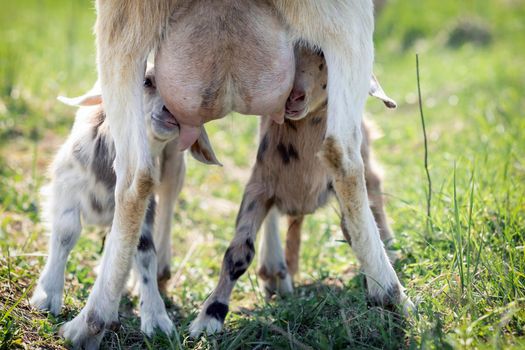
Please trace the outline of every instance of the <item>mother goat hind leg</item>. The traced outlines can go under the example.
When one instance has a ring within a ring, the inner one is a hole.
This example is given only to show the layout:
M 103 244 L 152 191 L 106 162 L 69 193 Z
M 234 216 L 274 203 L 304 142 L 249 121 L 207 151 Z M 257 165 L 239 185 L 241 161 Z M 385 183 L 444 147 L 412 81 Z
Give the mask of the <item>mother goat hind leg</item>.
M 117 179 L 115 193 L 115 212 L 111 230 L 102 259 L 101 270 L 86 304 L 79 315 L 62 327 L 60 332 L 75 348 L 98 349 L 106 327 L 118 320 L 118 308 L 121 294 L 129 272 L 139 239 L 139 230 L 144 217 L 147 199 L 152 190 L 154 177 L 152 160 L 149 151 L 142 105 L 142 81 L 144 76 L 146 57 L 160 35 L 160 28 L 165 23 L 162 16 L 168 16 L 170 12 L 152 1 L 141 1 L 123 2 L 116 0 L 99 0 L 97 4 L 97 21 L 96 26 L 98 71 L 107 118 L 114 141 L 116 151 L 115 170 Z
M 321 48 L 326 59 L 328 70 L 328 121 L 326 137 L 322 152 L 322 156 L 331 170 L 334 178 L 334 187 L 347 223 L 347 228 L 352 240 L 352 245 L 367 277 L 368 292 L 371 298 L 383 304 L 387 302 L 401 303 L 406 311 L 413 305 L 407 298 L 383 247 L 374 218 L 369 207 L 364 176 L 364 167 L 360 149 L 362 139 L 361 128 L 362 115 L 369 88 L 369 80 L 372 73 L 373 57 L 373 8 L 371 0 L 357 0 L 349 1 L 329 0 L 321 2 L 313 0 L 298 2 L 291 0 L 273 0 L 298 37 Z M 311 26 L 312 22 L 320 25 Z
M 351 245 L 361 264 L 366 277 L 369 297 L 373 303 L 385 306 L 401 304 L 406 308 L 411 308 L 411 304 L 405 295 L 401 285 L 389 260 L 379 233 L 375 219 L 369 206 L 364 174 L 364 165 L 359 151 L 360 137 L 360 130 L 358 124 L 350 134 L 333 130 L 329 130 L 324 142 L 321 156 L 331 172 L 334 180 L 334 188 L 341 208 L 343 232 Z

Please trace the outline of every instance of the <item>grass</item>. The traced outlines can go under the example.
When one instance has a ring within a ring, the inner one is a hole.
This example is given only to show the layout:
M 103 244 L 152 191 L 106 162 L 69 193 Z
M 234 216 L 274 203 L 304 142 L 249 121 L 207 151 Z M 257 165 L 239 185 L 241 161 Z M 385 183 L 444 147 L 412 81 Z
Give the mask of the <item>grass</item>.
M 374 142 L 375 152 L 384 167 L 387 207 L 402 258 L 395 266 L 409 294 L 418 304 L 418 316 L 406 321 L 391 313 L 367 306 L 359 267 L 350 249 L 343 242 L 333 204 L 306 219 L 299 279 L 294 297 L 265 302 L 258 288 L 253 266 L 240 280 L 233 294 L 232 311 L 226 321 L 226 331 L 216 336 L 193 341 L 188 338 L 188 326 L 216 280 L 221 258 L 232 235 L 236 211 L 256 148 L 257 119 L 234 115 L 208 125 L 209 134 L 224 168 L 205 167 L 189 159 L 186 184 L 174 215 L 173 271 L 178 278 L 172 284 L 167 302 L 178 330 L 170 339 L 160 334 L 149 340 L 140 333 L 135 298 L 123 298 L 121 309 L 124 328 L 105 337 L 102 348 L 193 348 L 197 349 L 270 348 L 431 348 L 525 348 L 525 136 L 525 99 L 522 92 L 525 80 L 525 4 L 523 0 L 444 1 L 392 0 L 378 20 L 376 31 L 376 73 L 386 91 L 398 101 L 399 109 L 390 112 L 371 100 L 367 110 L 384 134 Z M 58 94 L 77 95 L 89 88 L 95 78 L 93 37 L 90 30 L 95 18 L 91 2 L 40 0 L 25 0 L 2 4 L 0 15 L 0 290 L 0 348 L 64 348 L 64 342 L 56 336 L 59 325 L 75 316 L 84 304 L 96 277 L 93 271 L 99 258 L 101 229 L 87 229 L 71 255 L 66 274 L 65 307 L 58 318 L 30 310 L 27 300 L 45 260 L 47 237 L 39 218 L 38 188 L 46 181 L 45 168 L 72 125 L 73 111 L 55 101 Z M 422 96 L 428 139 L 428 163 L 433 187 L 429 219 L 427 215 L 427 181 L 423 163 L 424 147 L 418 105 L 414 54 L 419 53 Z

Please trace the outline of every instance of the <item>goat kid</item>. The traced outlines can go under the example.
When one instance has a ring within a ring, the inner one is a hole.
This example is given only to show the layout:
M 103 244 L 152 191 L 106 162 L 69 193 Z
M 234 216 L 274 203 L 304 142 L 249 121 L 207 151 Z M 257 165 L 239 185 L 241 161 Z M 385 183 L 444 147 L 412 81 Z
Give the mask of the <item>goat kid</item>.
M 298 46 L 295 51 L 295 76 L 293 88 L 285 106 L 285 123 L 277 124 L 266 118 L 262 118 L 260 130 L 260 143 L 250 179 L 246 186 L 236 222 L 236 234 L 224 256 L 218 284 L 203 306 L 201 312 L 191 327 L 192 331 L 202 329 L 201 323 L 207 324 L 206 332 L 214 332 L 221 328 L 227 313 L 230 296 L 236 281 L 246 270 L 253 258 L 256 235 L 266 217 L 266 230 L 260 243 L 258 276 L 262 279 L 262 285 L 267 298 L 276 293 L 283 295 L 293 291 L 293 276 L 297 272 L 301 227 L 305 215 L 313 213 L 325 204 L 334 193 L 334 179 L 329 169 L 319 155 L 322 149 L 327 126 L 327 69 L 323 53 L 306 47 Z M 393 238 L 384 210 L 381 189 L 381 180 L 372 160 L 370 151 L 369 128 L 363 120 L 362 126 L 363 138 L 360 150 L 364 162 L 366 186 L 372 212 L 377 223 L 382 242 L 389 244 Z M 396 108 L 395 102 L 386 95 L 373 75 L 369 94 L 380 99 L 390 108 Z M 286 259 L 280 242 L 278 224 L 280 213 L 287 214 L 289 222 L 286 243 Z M 383 305 L 393 303 L 395 294 L 403 291 L 393 289 L 389 298 L 372 300 L 377 304 Z M 341 226 L 347 240 L 351 245 L 351 238 L 343 222 Z M 343 211 L 343 221 L 346 215 Z
M 59 98 L 63 103 L 79 106 L 72 132 L 55 157 L 51 169 L 51 182 L 44 190 L 44 217 L 48 222 L 51 233 L 48 258 L 30 303 L 40 310 L 47 310 L 56 315 L 61 311 L 65 266 L 70 252 L 78 240 L 83 225 L 88 224 L 111 226 L 115 209 L 114 189 L 116 180 L 113 168 L 115 149 L 106 118 L 99 89 L 97 84 L 91 91 L 77 98 Z M 160 284 L 168 278 L 171 255 L 170 233 L 174 201 L 181 189 L 185 174 L 184 158 L 178 147 L 179 126 L 164 106 L 156 88 L 154 69 L 150 68 L 146 74 L 143 86 L 143 101 L 145 108 L 145 118 L 151 155 L 160 171 L 160 180 L 156 191 L 159 209 L 154 194 L 150 196 L 146 215 L 144 219 L 140 215 L 133 219 L 142 221 L 141 232 L 134 260 L 134 269 L 139 285 L 141 313 L 141 329 L 150 336 L 156 326 L 166 333 L 172 332 L 173 325 L 167 314 L 157 284 L 157 270 Z M 208 164 L 219 164 L 209 143 L 204 127 L 199 138 L 191 147 L 193 158 Z M 107 322 L 94 321 L 93 326 L 102 329 L 119 327 L 118 318 Z M 105 251 L 113 248 L 106 245 Z M 157 253 L 159 258 L 157 267 Z
M 256 163 L 253 168 L 250 182 L 247 184 L 245 196 L 250 197 L 249 191 L 255 188 L 264 188 L 266 199 L 273 202 L 264 223 L 264 232 L 259 246 L 258 273 L 264 292 L 268 298 L 276 293 L 282 295 L 293 292 L 293 280 L 299 269 L 299 255 L 302 225 L 305 215 L 313 213 L 327 202 L 334 193 L 331 174 L 317 155 L 321 148 L 327 121 L 326 64 L 323 54 L 304 47 L 296 47 L 296 73 L 293 89 L 286 104 L 285 125 L 278 125 L 262 120 L 260 133 L 261 137 Z M 366 186 L 370 207 L 378 227 L 381 239 L 387 248 L 391 246 L 394 238 L 384 209 L 380 171 L 373 157 L 371 146 L 371 124 L 363 118 L 361 153 L 364 162 Z M 381 100 L 389 108 L 396 108 L 396 103 L 385 94 L 376 78 L 372 76 L 369 94 Z M 279 236 L 279 222 L 280 214 L 287 215 L 288 227 L 286 236 L 284 253 Z M 242 222 L 253 222 L 251 211 L 240 211 L 238 225 Z M 387 253 L 392 263 L 398 258 L 395 250 L 387 249 Z M 344 230 L 346 238 L 350 244 L 350 236 Z M 341 229 L 346 230 L 343 224 Z

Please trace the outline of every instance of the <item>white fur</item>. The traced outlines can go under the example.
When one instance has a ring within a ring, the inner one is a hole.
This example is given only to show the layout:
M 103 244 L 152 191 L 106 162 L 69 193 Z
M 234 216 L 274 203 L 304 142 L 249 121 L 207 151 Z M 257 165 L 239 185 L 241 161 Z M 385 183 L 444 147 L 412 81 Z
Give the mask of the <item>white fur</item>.
M 85 95 L 75 99 L 61 98 L 66 104 L 83 105 L 77 112 L 74 126 L 70 135 L 55 157 L 51 170 L 52 180 L 44 192 L 44 219 L 49 222 L 51 237 L 49 247 L 49 256 L 31 300 L 32 305 L 41 310 L 48 310 L 56 315 L 61 311 L 65 266 L 70 252 L 77 241 L 83 224 L 94 224 L 109 227 L 113 219 L 114 195 L 103 183 L 98 182 L 91 166 L 96 146 L 93 137 L 93 115 L 100 112 L 100 105 L 91 106 L 98 92 L 97 86 Z M 141 301 L 141 328 L 147 335 L 151 335 L 156 327 L 167 333 L 172 331 L 173 325 L 168 316 L 157 286 L 157 262 L 154 248 L 144 252 L 138 252 L 135 258 L 137 262 L 135 268 L 139 277 Z M 149 120 L 143 127 L 148 127 L 149 141 L 155 156 L 160 156 L 170 140 L 171 158 L 165 165 L 165 171 L 173 177 L 168 179 L 168 184 L 176 180 L 182 183 L 184 176 L 184 165 L 183 156 L 177 149 L 176 132 L 163 141 L 153 137 L 150 119 L 151 113 L 162 109 L 163 104 L 157 93 L 150 91 L 144 94 L 146 111 L 144 120 Z M 170 220 L 176 194 L 166 198 L 166 194 L 161 194 L 161 219 L 165 222 L 168 215 Z M 160 241 L 169 242 L 162 250 L 164 255 L 170 250 L 169 239 L 171 226 L 159 225 L 156 235 Z M 110 234 L 106 243 L 105 255 L 118 256 L 116 250 L 115 235 Z M 107 324 L 118 319 L 117 309 L 113 306 L 102 311 L 106 314 L 102 318 Z M 73 324 L 64 329 L 64 335 L 83 336 Z M 86 165 L 79 162 L 74 155 L 74 149 L 79 146 L 86 158 Z M 105 142 L 109 156 L 114 158 L 115 150 L 111 142 Z M 92 203 L 93 197 L 105 209 L 101 211 L 94 210 Z M 108 268 L 107 261 L 100 266 L 100 275 L 104 276 Z M 107 285 L 111 287 L 114 281 L 107 281 Z M 142 276 L 148 279 L 148 283 L 144 283 Z M 109 304 L 114 305 L 113 300 L 106 300 Z M 99 129 L 105 128 L 102 124 Z
M 160 294 L 157 283 L 157 261 L 154 249 L 149 249 L 145 251 L 138 250 L 135 255 L 134 264 L 134 270 L 139 280 L 140 309 L 141 323 L 141 329 L 146 335 L 151 336 L 157 327 L 166 334 L 170 334 L 173 330 L 173 324 L 166 311 L 165 306 Z M 154 230 L 152 226 L 144 229 Z M 147 225 L 145 222 L 143 225 Z
M 259 269 L 263 268 L 270 278 L 266 280 L 259 279 L 267 298 L 271 297 L 271 292 L 276 292 L 280 295 L 285 295 L 293 292 L 292 279 L 286 267 L 286 263 L 279 233 L 279 221 L 280 215 L 277 208 L 273 207 L 269 212 L 265 220 L 265 229 L 259 244 L 258 257 L 258 263 Z M 278 277 L 284 274 L 285 278 Z
M 158 273 L 162 275 L 165 271 L 169 271 L 171 263 L 171 235 L 164 234 L 164 232 L 171 232 L 171 226 L 173 219 L 173 213 L 175 201 L 181 190 L 184 181 L 185 169 L 185 163 L 178 161 L 179 151 L 174 147 L 167 147 L 163 154 L 164 158 L 164 164 L 161 175 L 159 184 L 156 188 L 157 200 L 158 203 L 156 221 L 154 233 L 154 242 L 157 249 Z
M 203 313 L 199 313 L 198 317 L 192 321 L 189 328 L 190 336 L 193 338 L 197 338 L 201 333 L 210 334 L 208 335 L 219 333 L 223 328 L 223 323 L 218 320 Z

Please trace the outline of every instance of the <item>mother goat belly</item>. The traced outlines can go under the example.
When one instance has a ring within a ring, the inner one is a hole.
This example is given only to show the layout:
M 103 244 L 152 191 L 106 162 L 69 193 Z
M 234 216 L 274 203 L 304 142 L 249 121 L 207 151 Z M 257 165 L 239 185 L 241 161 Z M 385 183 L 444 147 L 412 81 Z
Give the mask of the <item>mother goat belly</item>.
M 233 111 L 245 114 L 265 115 L 283 119 L 285 104 L 292 87 L 295 73 L 295 65 L 293 45 L 284 25 L 274 12 L 254 1 L 244 1 L 212 10 L 198 5 L 191 5 L 173 20 L 156 55 L 156 68 L 157 86 L 167 107 L 181 125 L 181 135 L 186 127 L 194 128 L 214 119 L 218 119 Z M 241 12 L 244 16 L 234 16 Z

